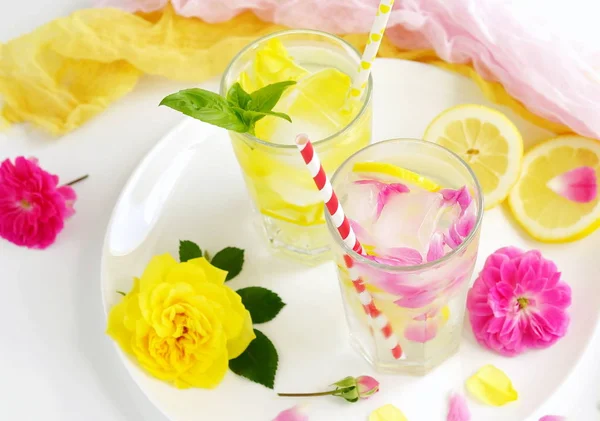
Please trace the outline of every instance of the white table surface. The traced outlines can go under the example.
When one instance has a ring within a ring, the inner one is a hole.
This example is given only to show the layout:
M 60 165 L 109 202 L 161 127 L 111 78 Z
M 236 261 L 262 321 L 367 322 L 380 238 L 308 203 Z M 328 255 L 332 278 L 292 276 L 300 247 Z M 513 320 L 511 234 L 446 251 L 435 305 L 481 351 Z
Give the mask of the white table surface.
M 113 206 L 124 183 L 141 158 L 182 117 L 155 106 L 163 96 L 184 86 L 164 79 L 146 77 L 142 79 L 133 93 L 109 107 L 107 111 L 77 131 L 56 140 L 36 130 L 22 126 L 0 133 L 0 160 L 20 155 L 37 156 L 44 168 L 59 175 L 64 182 L 87 173 L 91 178 L 75 187 L 80 197 L 76 204 L 77 213 L 67 224 L 57 243 L 44 251 L 35 251 L 17 247 L 0 240 L 0 332 L 2 336 L 0 350 L 0 421 L 50 420 L 71 421 L 91 420 L 165 421 L 134 383 L 124 369 L 109 339 L 104 333 L 105 323 L 100 294 L 100 256 L 104 232 Z M 537 421 L 540 416 L 550 413 L 568 415 L 571 421 L 600 421 L 597 403 L 600 399 L 600 331 L 598 328 L 583 358 L 546 406 L 528 421 Z M 0 7 L 0 43 L 19 36 L 52 19 L 89 5 L 89 0 L 2 0 Z M 593 318 L 599 309 L 589 309 Z

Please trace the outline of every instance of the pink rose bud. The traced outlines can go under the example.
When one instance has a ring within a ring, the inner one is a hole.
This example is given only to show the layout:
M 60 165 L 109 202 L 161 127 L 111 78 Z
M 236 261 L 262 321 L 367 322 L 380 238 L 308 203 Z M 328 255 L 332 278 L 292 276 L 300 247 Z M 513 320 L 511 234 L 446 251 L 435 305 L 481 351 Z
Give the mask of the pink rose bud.
M 356 379 L 359 397 L 362 399 L 366 399 L 379 391 L 379 382 L 375 379 L 369 376 L 361 376 Z

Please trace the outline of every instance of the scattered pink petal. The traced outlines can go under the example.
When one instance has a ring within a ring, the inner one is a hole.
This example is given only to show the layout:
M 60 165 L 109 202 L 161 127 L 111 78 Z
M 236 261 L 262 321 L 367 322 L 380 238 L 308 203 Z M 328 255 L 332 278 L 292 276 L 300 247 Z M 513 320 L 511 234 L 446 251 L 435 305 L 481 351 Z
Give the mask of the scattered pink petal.
M 467 304 L 471 325 L 476 338 L 480 344 L 501 354 L 514 357 L 529 348 L 546 348 L 552 345 L 567 333 L 570 320 L 566 310 L 571 305 L 571 288 L 561 280 L 561 275 L 552 261 L 544 259 L 539 251 L 530 251 L 524 252 L 514 247 L 505 247 L 489 256 L 468 295 Z
M 567 421 L 567 418 L 562 416 L 548 415 L 547 415 L 543 417 L 538 421 Z
M 14 164 L 8 158 L 0 164 L 0 237 L 5 239 L 17 245 L 31 248 L 44 249 L 51 245 L 64 227 L 64 220 L 74 214 L 73 205 L 76 199 L 75 191 L 69 186 L 58 187 L 59 178 L 43 170 L 38 164 L 36 159 L 27 159 L 23 157 L 17 157 Z
M 587 203 L 596 199 L 597 195 L 597 179 L 595 170 L 587 166 L 583 166 L 564 173 L 555 177 L 548 182 L 548 187 L 556 193 L 564 197 L 569 200 L 579 203 Z
M 283 411 L 272 421 L 307 421 L 309 420 L 308 416 L 298 407 L 296 406 Z
M 425 343 L 431 340 L 436 337 L 438 329 L 438 322 L 435 320 L 429 320 L 422 322 L 413 322 L 408 325 L 405 330 L 404 333 L 405 338 L 411 341 L 421 343 Z
M 430 262 L 440 259 L 444 256 L 444 237 L 442 233 L 437 232 L 432 235 L 429 246 L 427 254 L 427 261 Z
M 449 408 L 447 416 L 447 421 L 471 421 L 471 415 L 467 405 L 466 399 L 462 395 L 458 394 L 452 394 L 449 401 Z

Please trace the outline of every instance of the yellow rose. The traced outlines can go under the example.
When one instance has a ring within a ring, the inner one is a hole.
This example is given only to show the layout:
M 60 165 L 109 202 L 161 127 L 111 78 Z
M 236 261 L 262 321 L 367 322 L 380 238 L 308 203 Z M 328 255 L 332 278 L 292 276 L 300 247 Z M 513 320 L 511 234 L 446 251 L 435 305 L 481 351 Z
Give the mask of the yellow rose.
M 228 361 L 239 356 L 255 337 L 249 312 L 243 306 L 240 296 L 224 283 L 227 273 L 213 266 L 203 257 L 180 264 L 169 254 L 153 257 L 140 279 L 135 279 L 132 290 L 110 311 L 107 332 L 121 347 L 124 351 L 136 358 L 140 365 L 155 377 L 172 383 L 179 388 L 197 387 L 204 388 L 214 388 L 222 381 L 228 368 Z

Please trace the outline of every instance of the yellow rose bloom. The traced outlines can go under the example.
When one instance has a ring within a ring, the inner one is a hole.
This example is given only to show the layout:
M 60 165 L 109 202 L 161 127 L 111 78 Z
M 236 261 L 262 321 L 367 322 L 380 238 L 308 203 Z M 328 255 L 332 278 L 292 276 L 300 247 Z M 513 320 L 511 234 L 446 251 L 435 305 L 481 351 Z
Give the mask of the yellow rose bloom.
M 250 314 L 243 305 L 239 295 L 224 284 L 227 272 L 213 266 L 204 258 L 193 259 L 179 264 L 169 253 L 152 258 L 140 279 L 135 278 L 132 290 L 109 312 L 107 333 L 116 341 L 125 352 L 133 356 L 144 369 L 157 378 L 170 382 L 179 388 L 197 387 L 202 388 L 214 388 L 223 380 L 228 368 L 228 361 L 239 356 L 255 337 Z

